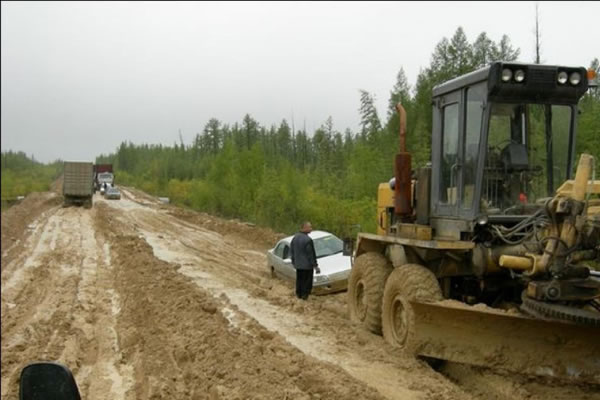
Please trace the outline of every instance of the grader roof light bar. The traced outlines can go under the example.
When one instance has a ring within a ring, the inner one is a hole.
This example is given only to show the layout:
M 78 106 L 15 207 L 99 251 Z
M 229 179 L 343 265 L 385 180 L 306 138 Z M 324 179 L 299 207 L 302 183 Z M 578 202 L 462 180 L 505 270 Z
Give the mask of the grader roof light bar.
M 488 79 L 488 91 L 490 100 L 500 102 L 524 102 L 554 104 L 576 104 L 588 88 L 588 71 L 582 67 L 574 67 L 552 66 L 533 64 L 507 63 L 497 62 L 490 65 L 487 76 L 481 76 Z
M 473 85 L 479 82 L 487 82 L 489 100 L 496 102 L 513 103 L 530 103 L 564 105 L 576 105 L 581 97 L 585 94 L 589 87 L 597 87 L 597 79 L 595 71 L 586 69 L 582 67 L 573 67 L 531 64 L 494 62 L 488 66 L 443 83 L 433 88 L 432 94 L 434 99 L 461 88 Z

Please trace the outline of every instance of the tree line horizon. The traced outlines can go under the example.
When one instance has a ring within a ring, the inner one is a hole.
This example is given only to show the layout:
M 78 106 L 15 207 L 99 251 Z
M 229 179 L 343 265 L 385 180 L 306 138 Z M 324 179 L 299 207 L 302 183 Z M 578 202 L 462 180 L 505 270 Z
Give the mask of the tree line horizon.
M 113 163 L 117 184 L 135 186 L 153 195 L 169 197 L 173 203 L 228 218 L 239 218 L 286 233 L 293 233 L 301 221 L 310 220 L 315 228 L 331 231 L 341 236 L 352 236 L 357 229 L 374 233 L 376 226 L 376 200 L 378 184 L 389 180 L 393 175 L 393 159 L 398 150 L 399 120 L 394 106 L 400 102 L 407 111 L 407 149 L 412 155 L 414 169 L 423 166 L 430 160 L 432 122 L 431 93 L 435 85 L 498 61 L 510 62 L 518 59 L 521 50 L 513 48 L 506 34 L 497 43 L 482 31 L 471 44 L 459 26 L 453 36 L 440 40 L 433 50 L 429 66 L 421 69 L 414 86 L 409 85 L 402 67 L 398 71 L 395 84 L 390 91 L 386 115 L 380 117 L 374 104 L 374 97 L 366 90 L 359 90 L 359 128 L 357 132 L 347 129 L 340 133 L 329 116 L 311 135 L 304 129 L 293 129 L 284 117 L 278 125 L 264 126 L 247 113 L 240 123 L 226 124 L 212 117 L 188 145 L 182 142 L 171 145 L 121 143 L 114 153 L 98 155 L 95 163 Z M 586 94 L 580 103 L 581 114 L 578 119 L 577 154 L 585 151 L 600 159 L 600 96 L 597 91 Z M 599 64 L 596 57 L 589 65 L 600 72 Z

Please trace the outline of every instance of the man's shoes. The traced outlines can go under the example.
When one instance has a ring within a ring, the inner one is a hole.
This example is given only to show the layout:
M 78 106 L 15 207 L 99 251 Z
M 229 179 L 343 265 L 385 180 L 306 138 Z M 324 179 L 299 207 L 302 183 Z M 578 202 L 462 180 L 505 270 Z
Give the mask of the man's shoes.
M 306 301 L 308 298 L 307 294 L 306 296 L 302 296 L 301 299 Z

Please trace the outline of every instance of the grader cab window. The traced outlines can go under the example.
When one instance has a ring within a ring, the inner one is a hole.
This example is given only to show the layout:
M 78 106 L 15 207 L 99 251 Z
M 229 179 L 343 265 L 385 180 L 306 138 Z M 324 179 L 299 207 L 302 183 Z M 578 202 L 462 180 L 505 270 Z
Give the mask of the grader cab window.
M 570 106 L 527 104 L 506 104 L 494 103 L 491 109 L 488 136 L 488 149 L 485 166 L 481 205 L 482 211 L 491 214 L 519 214 L 528 213 L 536 208 L 530 206 L 543 204 L 544 199 L 553 196 L 554 192 L 567 177 L 567 169 L 570 151 L 569 144 L 572 113 Z
M 480 141 L 485 93 L 485 87 L 481 85 L 466 89 L 466 112 L 464 156 L 463 175 L 463 187 L 461 203 L 464 209 L 471 209 L 473 205 L 474 191 L 476 182 L 477 168 L 479 157 L 479 145 Z
M 458 165 L 459 123 L 459 107 L 457 102 L 444 107 L 443 112 L 443 127 L 442 133 L 443 139 L 441 171 L 441 184 L 440 199 L 441 203 L 455 205 L 457 200 L 457 184 L 455 171 Z

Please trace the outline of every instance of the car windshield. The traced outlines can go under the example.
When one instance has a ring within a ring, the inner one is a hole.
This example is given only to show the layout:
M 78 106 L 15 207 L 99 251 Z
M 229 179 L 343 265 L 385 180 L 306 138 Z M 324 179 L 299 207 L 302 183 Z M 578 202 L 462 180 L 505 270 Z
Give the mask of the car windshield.
M 313 240 L 316 254 L 317 258 L 323 257 L 342 252 L 343 250 L 343 241 L 333 235 L 326 236 Z

